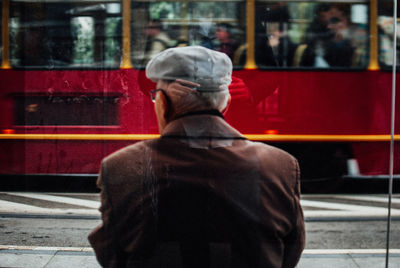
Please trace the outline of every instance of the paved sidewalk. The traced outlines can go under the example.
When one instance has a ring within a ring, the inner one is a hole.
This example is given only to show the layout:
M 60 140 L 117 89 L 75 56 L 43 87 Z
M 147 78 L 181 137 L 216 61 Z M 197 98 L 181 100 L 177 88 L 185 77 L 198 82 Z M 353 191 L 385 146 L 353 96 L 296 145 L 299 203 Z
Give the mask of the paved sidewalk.
M 0 267 L 14 267 L 65 268 L 75 267 L 86 268 L 96 268 L 101 266 L 97 262 L 92 248 L 70 248 L 42 247 L 0 246 Z M 305 250 L 298 266 L 300 268 L 330 268 L 355 268 L 364 267 L 368 268 L 385 267 L 385 250 L 370 250 Z M 390 268 L 400 268 L 400 249 L 392 249 L 389 265 Z

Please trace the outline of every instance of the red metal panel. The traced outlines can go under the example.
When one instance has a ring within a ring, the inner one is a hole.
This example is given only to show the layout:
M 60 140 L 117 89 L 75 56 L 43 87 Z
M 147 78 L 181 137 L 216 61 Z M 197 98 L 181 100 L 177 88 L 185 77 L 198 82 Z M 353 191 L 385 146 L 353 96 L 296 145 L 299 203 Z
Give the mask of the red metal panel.
M 382 71 L 292 71 L 240 70 L 234 72 L 234 78 L 231 87 L 232 103 L 226 116 L 227 121 L 243 133 L 250 134 L 276 133 L 281 134 L 316 134 L 320 135 L 335 134 L 389 134 L 390 121 L 391 73 Z M 56 134 L 69 133 L 86 134 L 93 133 L 104 134 L 111 133 L 144 134 L 158 132 L 153 105 L 146 93 L 156 85 L 145 77 L 144 70 L 126 70 L 44 70 L 40 71 L 0 70 L 1 89 L 0 102 L 0 126 L 2 130 L 12 129 L 17 133 L 41 133 Z M 13 93 L 47 95 L 76 93 L 83 94 L 120 94 L 120 126 L 105 127 L 81 126 L 47 126 L 13 127 Z M 0 173 L 96 173 L 101 159 L 106 155 L 130 143 L 119 141 L 38 141 L 10 141 L 2 140 L 1 145 Z M 388 161 L 386 143 L 368 143 L 352 143 L 354 154 L 359 161 L 363 174 L 378 174 L 387 173 L 386 168 Z M 400 117 L 396 117 L 396 133 L 400 134 Z M 396 161 L 395 173 L 400 173 L 400 161 Z M 400 93 L 396 104 L 400 105 Z M 397 143 L 396 152 L 400 149 Z

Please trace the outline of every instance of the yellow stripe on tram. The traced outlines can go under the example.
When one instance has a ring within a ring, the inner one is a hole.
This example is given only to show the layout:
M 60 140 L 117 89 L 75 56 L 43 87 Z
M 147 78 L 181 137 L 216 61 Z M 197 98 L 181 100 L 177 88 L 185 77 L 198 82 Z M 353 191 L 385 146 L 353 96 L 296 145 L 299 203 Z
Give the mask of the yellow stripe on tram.
M 157 134 L 0 134 L 0 140 L 123 140 L 144 140 L 157 138 L 160 136 Z
M 244 136 L 250 140 L 259 141 L 284 142 L 386 142 L 390 141 L 390 135 L 288 135 L 272 134 L 274 135 L 266 134 L 245 134 Z M 0 140 L 101 140 L 128 141 L 130 140 L 135 141 L 159 138 L 160 134 L 0 134 Z M 395 141 L 400 141 L 400 135 L 395 135 Z
M 278 135 L 260 135 L 248 134 L 250 135 L 245 135 L 248 139 L 258 141 L 267 141 L 288 142 L 386 142 L 390 141 L 391 135 Z M 396 135 L 395 138 L 396 141 L 400 141 L 400 135 Z

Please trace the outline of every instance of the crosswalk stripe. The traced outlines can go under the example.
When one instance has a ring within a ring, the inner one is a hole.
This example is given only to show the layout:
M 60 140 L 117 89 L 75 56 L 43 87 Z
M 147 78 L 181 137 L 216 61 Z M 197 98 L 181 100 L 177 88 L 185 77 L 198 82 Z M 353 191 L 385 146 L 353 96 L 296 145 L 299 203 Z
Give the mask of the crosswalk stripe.
M 351 200 L 355 200 L 373 202 L 388 203 L 388 197 L 384 197 L 368 196 L 351 196 L 348 195 L 344 196 L 337 196 L 334 198 L 346 199 Z M 392 198 L 392 200 L 391 200 L 393 204 L 400 204 L 400 198 Z
M 386 249 L 305 249 L 302 254 L 386 254 Z M 390 249 L 389 253 L 392 254 L 398 254 L 400 253 L 400 249 Z
M 10 195 L 11 195 L 24 197 L 38 199 L 48 201 L 63 203 L 85 207 L 96 209 L 100 208 L 100 202 L 76 198 L 64 197 L 57 196 L 45 194 L 29 193 L 6 193 Z
M 4 214 L 4 213 L 33 214 L 40 214 L 63 215 L 89 215 L 100 216 L 100 211 L 93 209 L 71 209 L 49 208 L 44 208 L 13 202 L 8 201 L 0 200 L 0 213 Z
M 79 195 L 64 193 L 39 193 L 17 192 L 0 192 L 0 209 L 0 213 L 5 214 L 9 213 L 36 214 L 76 215 L 91 215 L 100 216 L 98 209 L 100 206 L 100 201 L 93 201 L 93 196 L 98 197 L 98 194 L 86 195 Z M 309 219 L 316 219 L 320 218 L 324 219 L 344 217 L 358 217 L 362 218 L 377 217 L 381 218 L 387 216 L 388 212 L 386 207 L 379 205 L 370 204 L 370 202 L 386 203 L 387 199 L 385 195 L 380 196 L 374 195 L 369 196 L 357 195 L 303 195 L 300 202 L 303 207 L 305 217 Z M 17 197 L 21 197 L 50 202 L 73 205 L 80 207 L 60 208 L 42 207 L 10 201 L 2 200 L 1 195 L 9 196 Z M 392 216 L 400 217 L 400 209 L 392 208 Z M 358 201 L 362 204 L 345 204 L 346 200 Z M 400 198 L 393 198 L 394 203 L 400 203 Z M 85 199 L 88 195 L 92 200 Z
M 386 208 L 378 207 L 367 206 L 357 205 L 338 203 L 334 203 L 321 201 L 305 200 L 301 200 L 301 205 L 304 206 L 313 207 L 317 207 L 327 209 L 343 210 L 364 211 L 373 211 L 377 212 L 382 211 L 387 211 L 387 209 Z M 392 210 L 395 211 L 395 209 Z
M 321 218 L 376 218 L 374 217 L 382 218 L 387 217 L 388 213 L 387 211 L 381 211 L 377 212 L 371 211 L 358 211 L 360 212 L 354 211 L 330 211 L 316 210 L 318 211 L 312 210 L 304 210 L 304 215 L 306 219 Z M 398 212 L 392 212 L 391 216 L 395 217 L 399 217 L 400 213 Z
M 0 200 L 0 211 L 5 211 L 3 210 L 11 211 L 9 210 L 16 211 L 14 210 L 23 211 L 30 211 L 38 209 L 38 207 L 24 204 L 13 202 L 2 200 Z

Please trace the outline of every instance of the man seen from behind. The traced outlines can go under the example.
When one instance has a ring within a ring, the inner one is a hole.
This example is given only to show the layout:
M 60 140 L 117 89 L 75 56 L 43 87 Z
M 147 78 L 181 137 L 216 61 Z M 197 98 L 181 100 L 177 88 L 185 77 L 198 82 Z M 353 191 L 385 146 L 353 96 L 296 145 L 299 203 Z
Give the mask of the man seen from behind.
M 229 87 L 232 73 L 232 62 L 226 54 L 201 47 L 194 46 L 167 49 L 153 57 L 146 67 L 146 76 L 158 84 L 156 88 L 150 92 L 155 102 L 155 110 L 161 135 L 158 139 L 142 141 L 117 151 L 103 160 L 97 184 L 101 190 L 101 203 L 102 223 L 89 236 L 89 240 L 95 251 L 99 263 L 105 267 L 208 267 L 295 267 L 304 248 L 305 238 L 303 214 L 300 204 L 300 172 L 296 159 L 284 151 L 262 143 L 249 141 L 225 121 L 223 115 L 230 102 Z

